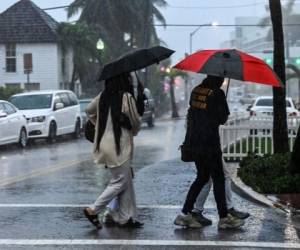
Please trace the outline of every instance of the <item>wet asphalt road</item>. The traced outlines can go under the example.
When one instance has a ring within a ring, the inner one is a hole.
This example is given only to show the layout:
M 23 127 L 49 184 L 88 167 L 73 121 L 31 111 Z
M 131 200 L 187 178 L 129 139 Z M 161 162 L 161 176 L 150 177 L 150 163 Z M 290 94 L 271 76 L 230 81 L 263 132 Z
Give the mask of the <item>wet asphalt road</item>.
M 92 145 L 83 139 L 73 140 L 66 138 L 59 139 L 57 143 L 50 145 L 40 141 L 25 150 L 20 150 L 14 147 L 0 147 L 0 213 L 0 250 L 13 249 L 152 249 L 297 249 L 300 236 L 300 223 L 285 214 L 260 206 L 235 195 L 234 200 L 237 208 L 249 211 L 252 215 L 242 229 L 234 231 L 217 231 L 217 214 L 213 198 L 211 193 L 206 204 L 206 215 L 213 220 L 213 225 L 202 229 L 190 230 L 174 227 L 173 221 L 183 202 L 189 186 L 194 176 L 194 168 L 188 164 L 184 164 L 178 160 L 179 153 L 178 148 L 183 139 L 184 133 L 183 120 L 158 122 L 153 129 L 144 128 L 135 140 L 136 148 L 133 163 L 136 174 L 135 182 L 139 212 L 139 219 L 145 223 L 144 228 L 127 230 L 114 227 L 107 227 L 97 232 L 82 215 L 83 207 L 93 202 L 105 187 L 109 178 L 108 171 L 93 164 L 91 157 L 91 151 Z

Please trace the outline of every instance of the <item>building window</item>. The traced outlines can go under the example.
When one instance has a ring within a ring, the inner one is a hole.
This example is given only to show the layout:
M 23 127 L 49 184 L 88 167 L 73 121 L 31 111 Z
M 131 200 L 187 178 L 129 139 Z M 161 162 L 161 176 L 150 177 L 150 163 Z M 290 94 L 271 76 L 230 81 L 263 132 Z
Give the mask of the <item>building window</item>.
M 7 44 L 6 47 L 6 72 L 11 73 L 16 72 L 16 45 L 14 44 Z
M 28 53 L 23 55 L 24 63 L 24 74 L 27 74 L 32 73 L 33 68 L 32 55 L 31 53 Z
M 26 91 L 33 91 L 40 90 L 40 83 L 25 83 L 24 86 Z
M 19 83 L 5 83 L 5 87 L 7 88 L 16 89 L 20 89 L 21 88 L 21 84 Z

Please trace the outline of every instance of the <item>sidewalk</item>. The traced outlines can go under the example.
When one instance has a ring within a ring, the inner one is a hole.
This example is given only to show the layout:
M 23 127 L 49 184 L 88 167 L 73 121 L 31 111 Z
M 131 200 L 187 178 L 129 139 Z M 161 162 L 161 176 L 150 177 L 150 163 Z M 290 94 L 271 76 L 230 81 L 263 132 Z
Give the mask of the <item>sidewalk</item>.
M 250 187 L 243 183 L 243 181 L 237 176 L 237 172 L 239 167 L 239 163 L 228 163 L 229 167 L 230 167 L 230 171 L 232 182 L 232 183 L 239 193 L 241 193 L 249 199 L 256 203 L 269 207 L 279 210 L 283 211 L 286 213 L 291 213 L 297 215 L 299 215 L 299 209 L 297 209 L 299 205 L 300 203 L 295 204 L 297 208 L 292 206 L 293 204 L 286 204 L 288 203 L 283 201 L 288 199 L 291 198 L 295 198 L 296 195 L 298 199 L 299 198 L 299 194 L 289 195 L 269 195 L 261 194 L 255 191 Z

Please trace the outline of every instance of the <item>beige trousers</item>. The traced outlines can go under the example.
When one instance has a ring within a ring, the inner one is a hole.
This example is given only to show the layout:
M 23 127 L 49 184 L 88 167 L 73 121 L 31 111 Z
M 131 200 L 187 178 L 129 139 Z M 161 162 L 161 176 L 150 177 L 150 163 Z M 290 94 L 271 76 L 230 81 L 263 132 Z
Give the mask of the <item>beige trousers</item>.
M 97 199 L 94 204 L 94 208 L 93 209 L 96 214 L 100 213 L 105 211 L 107 205 L 116 197 L 118 201 L 118 210 L 113 212 L 113 217 L 115 221 L 121 224 L 125 223 L 131 218 L 136 219 L 137 213 L 135 193 L 133 184 L 131 168 L 130 167 L 130 161 L 128 161 L 121 166 L 113 168 L 109 168 L 111 173 L 112 177 L 108 185 L 101 195 Z

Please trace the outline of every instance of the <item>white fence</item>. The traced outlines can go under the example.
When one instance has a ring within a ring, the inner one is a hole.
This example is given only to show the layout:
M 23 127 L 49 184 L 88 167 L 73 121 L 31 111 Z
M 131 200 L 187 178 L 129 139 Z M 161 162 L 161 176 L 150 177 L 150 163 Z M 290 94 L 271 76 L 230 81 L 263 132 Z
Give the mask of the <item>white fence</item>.
M 223 150 L 223 155 L 226 160 L 233 161 L 238 161 L 247 156 L 250 151 L 259 155 L 270 154 L 274 153 L 273 142 L 273 120 L 268 117 L 258 118 L 252 119 L 246 115 L 241 116 L 236 116 L 229 119 L 227 123 L 220 128 L 220 135 L 221 143 Z M 300 117 L 295 118 L 288 118 L 289 145 L 291 152 L 293 147 L 294 142 L 300 122 Z

